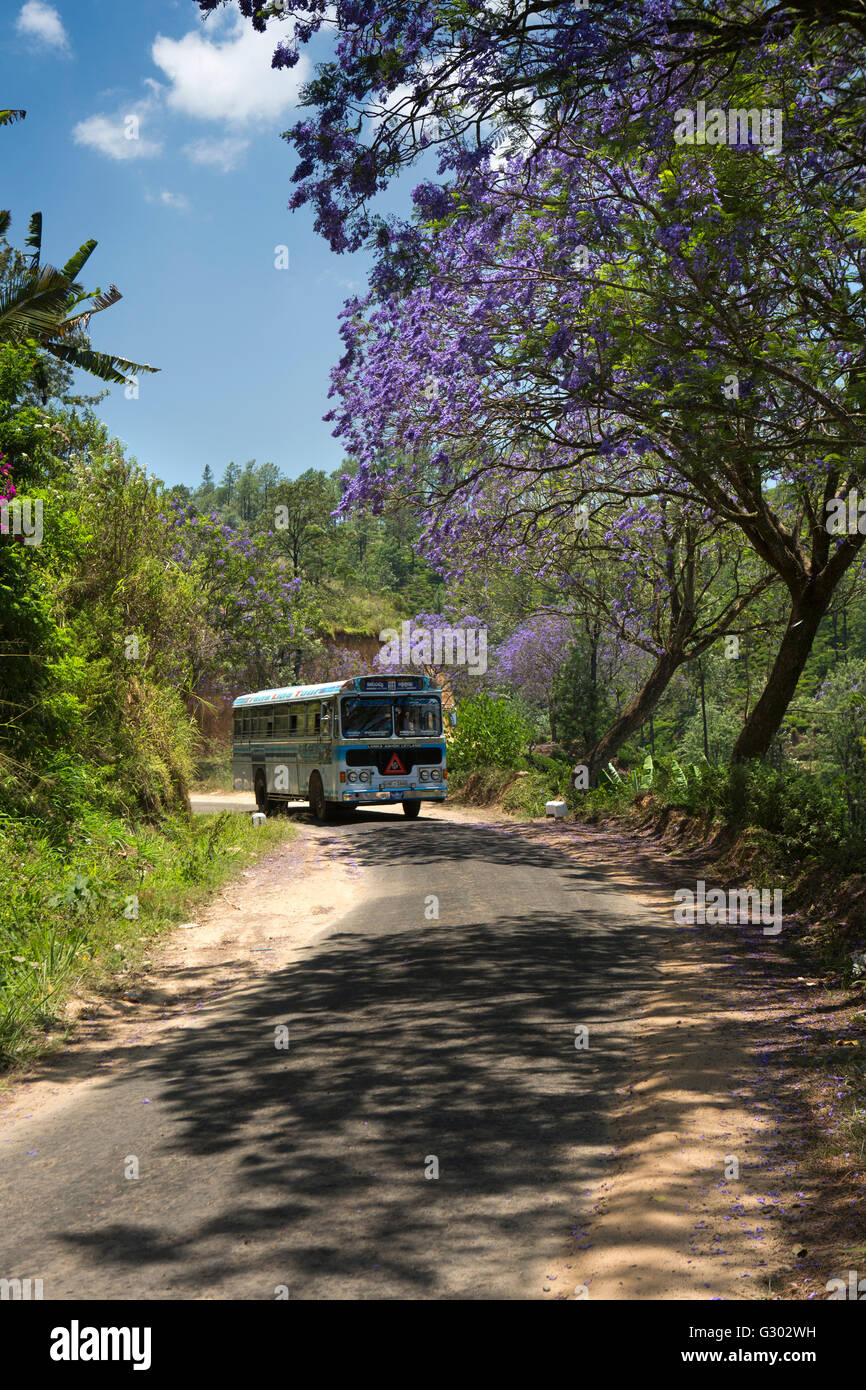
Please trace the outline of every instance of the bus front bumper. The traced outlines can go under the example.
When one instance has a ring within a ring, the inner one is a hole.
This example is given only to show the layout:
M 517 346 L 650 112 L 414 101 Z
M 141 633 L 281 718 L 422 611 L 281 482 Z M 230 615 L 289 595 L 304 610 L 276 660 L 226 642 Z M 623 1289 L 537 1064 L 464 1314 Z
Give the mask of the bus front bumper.
M 444 787 L 434 789 L 428 784 L 422 787 L 410 787 L 399 789 L 387 789 L 360 791 L 342 792 L 341 799 L 345 802 L 398 802 L 405 799 L 412 800 L 419 800 L 426 799 L 440 801 L 446 799 L 447 791 Z

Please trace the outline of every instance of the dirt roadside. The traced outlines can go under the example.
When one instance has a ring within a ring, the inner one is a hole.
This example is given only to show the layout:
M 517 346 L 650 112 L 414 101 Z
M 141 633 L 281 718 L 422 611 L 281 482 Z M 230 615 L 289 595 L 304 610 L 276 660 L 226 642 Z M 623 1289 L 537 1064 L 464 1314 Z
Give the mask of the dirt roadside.
M 635 1075 L 622 1092 L 614 1124 L 617 1151 L 614 1174 L 596 1195 L 590 1222 L 572 1232 L 568 1250 L 550 1283 L 548 1296 L 614 1299 L 827 1299 L 827 1282 L 866 1262 L 866 1224 L 857 1196 L 856 1156 L 833 1157 L 828 1150 L 825 1119 L 812 1076 L 800 1066 L 837 1003 L 799 972 L 761 927 L 677 927 L 673 921 L 674 889 L 716 879 L 712 857 L 668 848 L 651 833 L 608 827 L 534 824 L 527 831 L 592 867 L 638 897 L 666 933 L 658 984 L 639 1021 Z

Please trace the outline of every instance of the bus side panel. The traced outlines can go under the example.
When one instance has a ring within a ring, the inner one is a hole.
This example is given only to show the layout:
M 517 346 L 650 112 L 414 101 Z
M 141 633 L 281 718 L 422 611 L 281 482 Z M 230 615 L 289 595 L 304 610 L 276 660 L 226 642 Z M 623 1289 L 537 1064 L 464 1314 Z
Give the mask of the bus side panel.
M 278 797 L 298 797 L 298 761 L 296 749 L 286 745 L 269 752 L 266 771 L 268 791 Z
M 339 778 L 335 771 L 329 745 L 309 744 L 304 746 L 299 762 L 299 779 L 302 788 L 299 794 L 303 797 L 308 796 L 308 784 L 313 772 L 317 772 L 321 779 L 325 797 L 329 800 L 340 800 Z
M 339 801 L 341 792 L 338 773 L 333 759 L 330 755 L 330 749 L 322 748 L 322 758 L 328 760 L 322 762 L 319 768 L 326 799 Z
M 296 796 L 301 796 L 301 791 L 299 773 L 299 761 L 298 752 L 295 747 L 291 747 L 288 751 L 287 755 L 288 779 L 291 795 Z
M 253 787 L 252 778 L 252 763 L 248 750 L 235 749 L 233 755 L 233 786 L 235 791 L 252 791 Z

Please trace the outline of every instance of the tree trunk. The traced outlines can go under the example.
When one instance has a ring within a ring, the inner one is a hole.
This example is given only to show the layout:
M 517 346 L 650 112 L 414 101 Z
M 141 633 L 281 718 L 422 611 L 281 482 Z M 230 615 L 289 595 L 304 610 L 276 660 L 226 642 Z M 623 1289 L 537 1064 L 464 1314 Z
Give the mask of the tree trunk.
M 588 765 L 591 785 L 595 785 L 598 773 L 614 756 L 629 737 L 651 714 L 667 687 L 674 673 L 684 660 L 682 654 L 665 651 L 658 657 L 654 668 L 644 685 L 627 705 L 612 725 L 586 756 L 585 760 Z
M 733 750 L 732 761 L 738 763 L 765 757 L 781 725 L 809 655 L 820 623 L 829 605 L 829 598 L 813 599 L 801 595 L 794 598 L 787 628 L 764 690 L 748 718 Z
M 709 762 L 708 735 L 705 696 L 705 686 L 702 662 L 699 661 L 698 666 L 700 678 L 700 690 L 702 721 L 704 755 L 707 762 Z

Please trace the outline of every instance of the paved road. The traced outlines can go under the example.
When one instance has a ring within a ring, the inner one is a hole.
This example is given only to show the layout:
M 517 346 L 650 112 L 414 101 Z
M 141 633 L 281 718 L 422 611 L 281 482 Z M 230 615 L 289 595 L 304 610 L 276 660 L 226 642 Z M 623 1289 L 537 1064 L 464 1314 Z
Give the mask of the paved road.
M 654 936 L 633 902 L 554 850 L 522 839 L 516 830 L 432 816 L 408 824 L 400 813 L 368 812 L 351 824 L 318 828 L 299 812 L 299 823 L 331 853 L 336 840 L 358 869 L 364 899 L 292 966 L 223 996 L 201 1027 L 140 1050 L 123 1072 L 88 1089 L 66 1110 L 16 1126 L 0 1145 L 0 1276 L 43 1277 L 46 1298 L 267 1298 L 285 1284 L 291 1298 L 540 1298 L 546 1269 L 569 1254 L 569 1234 L 589 1207 L 590 1186 L 606 1172 L 613 1091 L 628 1078 L 632 1022 L 653 973 Z M 591 1025 L 589 1051 L 574 1049 L 575 1025 Z M 135 1182 L 122 1176 L 126 1155 L 138 1156 L 142 1176 Z M 274 1026 L 290 1025 L 290 1050 L 274 1049 Z M 439 920 L 424 919 L 428 895 L 439 897 Z

